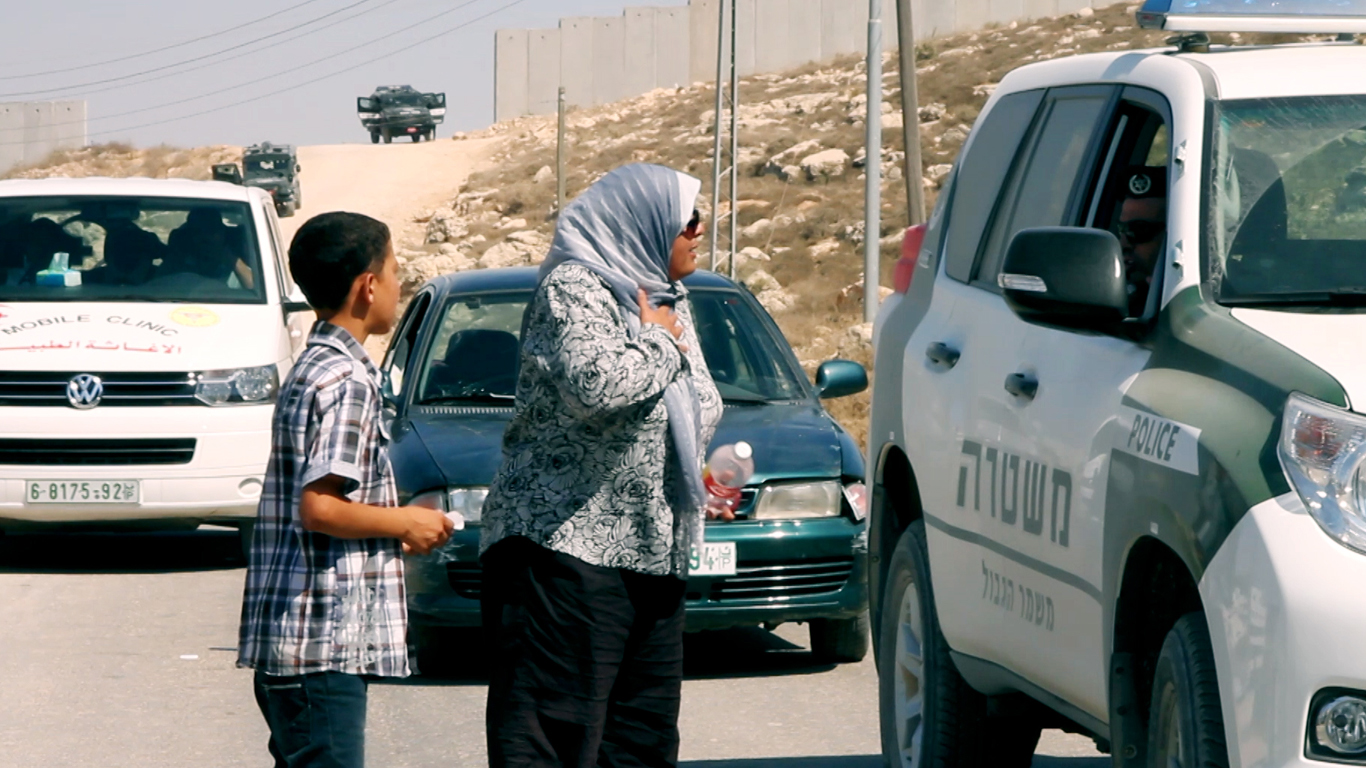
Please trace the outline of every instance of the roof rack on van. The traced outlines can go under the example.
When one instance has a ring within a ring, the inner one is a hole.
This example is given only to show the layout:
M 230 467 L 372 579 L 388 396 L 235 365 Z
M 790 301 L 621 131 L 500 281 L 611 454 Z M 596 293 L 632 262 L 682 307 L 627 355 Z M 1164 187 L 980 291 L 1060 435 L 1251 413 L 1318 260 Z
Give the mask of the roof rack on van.
M 1347 34 L 1366 33 L 1366 0 L 1222 0 L 1146 0 L 1136 14 L 1139 26 L 1143 28 L 1181 32 L 1215 32 L 1321 34 Z

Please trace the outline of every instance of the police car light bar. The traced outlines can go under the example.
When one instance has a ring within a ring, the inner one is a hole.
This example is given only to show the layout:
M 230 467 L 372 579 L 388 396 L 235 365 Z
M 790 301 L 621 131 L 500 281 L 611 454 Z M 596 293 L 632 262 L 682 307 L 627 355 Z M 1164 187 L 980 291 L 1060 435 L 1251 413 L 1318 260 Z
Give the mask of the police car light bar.
M 1366 33 L 1366 0 L 1146 0 L 1136 15 L 1140 28 L 1173 31 L 1320 34 Z

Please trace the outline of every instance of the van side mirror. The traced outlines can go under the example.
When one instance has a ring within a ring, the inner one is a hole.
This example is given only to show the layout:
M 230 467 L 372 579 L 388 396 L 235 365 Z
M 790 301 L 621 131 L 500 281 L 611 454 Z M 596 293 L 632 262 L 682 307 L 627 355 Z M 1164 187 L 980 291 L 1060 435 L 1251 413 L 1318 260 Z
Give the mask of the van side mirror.
M 829 399 L 847 396 L 863 391 L 869 386 L 866 369 L 858 363 L 848 360 L 837 359 L 824 362 L 817 371 L 815 383 L 820 399 Z
M 1105 230 L 1074 227 L 1046 227 L 1022 230 L 1011 240 L 998 282 L 1011 309 L 1024 320 L 1039 324 L 1086 328 L 1120 323 L 1129 313 L 1129 296 L 1120 243 L 1114 234 Z

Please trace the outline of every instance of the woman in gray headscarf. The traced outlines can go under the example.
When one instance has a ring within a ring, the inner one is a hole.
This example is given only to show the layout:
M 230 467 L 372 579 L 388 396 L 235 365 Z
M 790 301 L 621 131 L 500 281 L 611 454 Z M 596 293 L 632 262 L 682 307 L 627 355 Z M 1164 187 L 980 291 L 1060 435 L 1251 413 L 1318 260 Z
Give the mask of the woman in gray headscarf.
M 487 711 L 488 746 L 491 766 L 673 766 L 677 761 L 685 579 L 690 545 L 701 538 L 705 494 L 701 474 L 703 453 L 721 416 L 721 402 L 702 355 L 681 279 L 695 270 L 700 227 L 694 206 L 700 181 L 662 166 L 635 164 L 610 172 L 564 209 L 524 322 L 515 414 L 504 438 L 504 460 L 483 507 L 483 618 L 493 656 Z

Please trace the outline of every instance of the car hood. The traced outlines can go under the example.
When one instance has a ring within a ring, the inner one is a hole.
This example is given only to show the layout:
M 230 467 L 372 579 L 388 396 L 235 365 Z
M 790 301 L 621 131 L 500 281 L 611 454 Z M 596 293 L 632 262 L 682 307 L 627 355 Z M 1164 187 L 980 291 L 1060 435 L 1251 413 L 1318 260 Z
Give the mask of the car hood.
M 1303 357 L 1336 379 L 1346 392 L 1353 410 L 1366 414 L 1366 364 L 1361 361 L 1360 340 L 1366 332 L 1366 315 L 1305 313 L 1238 308 L 1231 311 L 1234 318 Z
M 89 371 L 108 372 L 135 371 L 200 371 L 276 364 L 283 324 L 280 307 L 268 305 L 196 305 L 169 303 L 111 303 L 55 302 L 0 304 L 0 370 Z
M 502 460 L 502 435 L 512 415 L 511 408 L 451 409 L 413 414 L 407 427 L 395 436 L 394 464 L 400 487 L 409 492 L 421 492 L 444 483 L 450 486 L 484 486 L 490 483 Z M 743 440 L 753 445 L 756 470 L 752 484 L 788 479 L 841 477 L 844 457 L 840 429 L 818 405 L 807 403 L 776 403 L 772 404 L 727 406 L 711 448 Z M 417 450 L 416 441 L 420 441 L 422 450 Z

